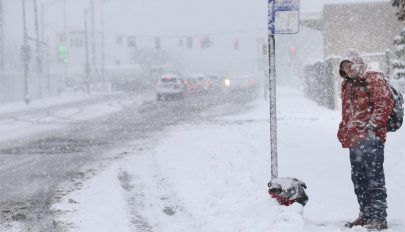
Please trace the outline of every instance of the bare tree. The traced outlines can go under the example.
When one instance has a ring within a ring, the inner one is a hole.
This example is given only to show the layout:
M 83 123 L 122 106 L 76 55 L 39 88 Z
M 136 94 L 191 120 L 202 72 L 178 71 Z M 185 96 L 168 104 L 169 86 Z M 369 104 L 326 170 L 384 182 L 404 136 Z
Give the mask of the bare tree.
M 395 50 L 394 52 L 395 58 L 389 61 L 392 68 L 392 71 L 391 76 L 396 79 L 400 79 L 405 78 L 405 27 L 400 33 L 398 36 L 396 36 L 393 42 L 395 46 Z M 396 15 L 399 21 L 404 21 L 405 19 L 405 0 L 391 0 L 391 2 L 392 6 L 397 8 L 397 10 Z
M 405 0 L 391 0 L 392 7 L 393 6 L 397 8 L 397 10 L 396 15 L 399 21 L 404 21 L 405 19 Z

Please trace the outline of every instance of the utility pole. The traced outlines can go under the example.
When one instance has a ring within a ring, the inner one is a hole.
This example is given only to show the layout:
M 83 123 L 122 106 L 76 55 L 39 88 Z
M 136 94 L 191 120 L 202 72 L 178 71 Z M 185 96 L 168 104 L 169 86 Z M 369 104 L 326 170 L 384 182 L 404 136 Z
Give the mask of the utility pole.
M 64 37 L 63 45 L 66 46 L 67 46 L 67 35 L 66 18 L 67 11 L 66 6 L 66 0 L 63 0 L 63 39 Z M 63 86 L 63 90 L 66 86 L 67 80 L 68 79 L 67 74 L 67 62 L 64 62 L 64 78 L 62 86 Z
M 49 37 L 47 37 L 46 44 L 46 48 L 45 46 L 46 52 L 46 69 L 47 83 L 47 87 L 48 97 L 52 96 L 51 95 L 51 84 L 50 77 L 51 79 L 50 70 L 50 54 L 49 41 Z
M 84 11 L 84 24 L 85 42 L 85 66 L 84 68 L 86 80 L 85 79 L 86 84 L 87 94 L 90 94 L 90 69 L 88 45 L 88 34 L 87 19 L 87 15 L 88 13 L 86 8 Z
M 39 27 L 38 14 L 37 0 L 33 0 L 34 8 L 34 13 L 35 27 L 36 45 L 36 55 L 37 67 L 37 71 L 39 74 L 42 73 L 42 63 L 41 40 L 39 31 Z
M 41 30 L 40 35 L 41 41 L 46 41 L 44 40 L 45 36 L 44 38 L 45 30 L 45 7 L 43 2 L 41 2 L 40 11 L 40 26 L 41 24 L 40 28 Z
M 38 82 L 39 98 L 42 98 L 42 57 L 41 40 L 39 30 L 38 11 L 37 0 L 33 0 L 34 10 L 35 31 L 36 41 L 36 69 L 38 78 Z
M 31 53 L 30 48 L 28 42 L 28 38 L 26 22 L 26 0 L 22 0 L 22 5 L 23 25 L 23 39 L 22 54 L 24 70 L 24 100 L 27 105 L 30 103 L 29 95 L 28 90 L 28 78 L 29 62 Z
M 3 13 L 3 0 L 0 0 L 0 71 L 4 71 L 4 30 Z
M 92 60 L 93 71 L 95 71 L 97 70 L 96 59 L 96 46 L 95 27 L 95 17 L 94 0 L 90 0 L 90 11 L 91 29 L 90 36 L 91 40 L 91 44 Z
M 102 2 L 101 4 L 101 40 L 101 52 L 102 50 L 101 59 L 101 75 L 103 83 L 105 83 L 106 79 L 105 81 L 105 44 L 104 19 L 104 6 Z
M 40 37 L 41 41 L 44 41 L 45 43 L 42 51 L 44 56 L 43 57 L 46 63 L 46 67 L 44 68 L 46 69 L 47 87 L 48 97 L 51 96 L 50 76 L 50 63 L 49 44 L 49 39 L 48 37 L 45 42 L 45 8 L 43 1 L 41 4 L 40 14 L 41 26 L 41 33 Z

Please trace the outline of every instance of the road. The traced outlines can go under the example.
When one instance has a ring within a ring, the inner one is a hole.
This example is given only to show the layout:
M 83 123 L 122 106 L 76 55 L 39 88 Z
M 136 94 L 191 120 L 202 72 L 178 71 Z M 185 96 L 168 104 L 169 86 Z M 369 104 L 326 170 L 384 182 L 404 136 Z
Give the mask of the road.
M 90 120 L 65 120 L 65 126 L 61 129 L 54 130 L 13 143 L 0 144 L 0 184 L 1 188 L 0 199 L 1 204 L 0 231 L 12 227 L 14 221 L 23 225 L 31 231 L 61 231 L 53 218 L 54 212 L 51 207 L 62 196 L 80 186 L 82 180 L 96 174 L 92 170 L 103 161 L 109 162 L 126 154 L 117 154 L 111 151 L 132 141 L 156 138 L 160 139 L 164 136 L 162 131 L 169 126 L 206 120 L 214 114 L 231 114 L 245 110 L 243 105 L 253 99 L 254 95 L 243 92 L 234 92 L 226 96 L 213 93 L 195 96 L 180 100 L 171 100 L 160 102 L 154 101 L 147 101 L 140 105 L 134 104 L 125 106 L 121 111 Z M 53 115 L 53 111 L 61 107 L 42 111 L 38 110 L 33 113 L 35 118 Z M 68 106 L 75 107 L 76 111 L 80 111 L 81 104 Z M 7 115 L 14 118 L 19 117 L 15 114 Z M 90 103 L 85 101 L 82 105 Z M 0 118 L 6 120 L 6 116 Z M 212 109 L 223 109 L 218 111 Z

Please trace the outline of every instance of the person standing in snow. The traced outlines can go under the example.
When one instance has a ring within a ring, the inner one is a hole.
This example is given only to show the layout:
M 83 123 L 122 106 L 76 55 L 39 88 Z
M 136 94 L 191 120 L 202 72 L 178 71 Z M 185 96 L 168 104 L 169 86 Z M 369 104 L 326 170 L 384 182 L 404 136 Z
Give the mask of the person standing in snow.
M 386 200 L 387 196 L 385 184 L 385 178 L 383 166 L 384 158 L 384 146 L 387 130 L 386 125 L 393 107 L 392 95 L 382 72 L 366 71 L 367 67 L 359 53 L 354 49 L 348 49 L 344 54 L 339 65 L 339 74 L 344 79 L 341 86 L 342 112 L 342 120 L 339 125 L 338 138 L 341 143 L 343 148 L 349 148 L 350 153 L 351 171 L 351 178 L 354 185 L 354 191 L 356 195 L 360 210 L 359 217 L 352 222 L 346 223 L 345 227 L 361 226 L 373 230 L 380 230 L 387 229 L 387 204 Z

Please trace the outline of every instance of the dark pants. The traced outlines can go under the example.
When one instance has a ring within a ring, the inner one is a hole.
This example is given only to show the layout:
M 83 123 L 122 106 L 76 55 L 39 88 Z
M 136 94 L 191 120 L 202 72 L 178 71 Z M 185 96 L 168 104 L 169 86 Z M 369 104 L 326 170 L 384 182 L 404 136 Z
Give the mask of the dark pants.
M 382 220 L 386 222 L 387 213 L 386 212 L 387 205 L 386 201 L 387 195 L 385 185 L 385 178 L 383 166 L 384 158 L 384 143 L 378 138 L 367 138 L 356 147 L 350 149 L 351 172 L 354 189 L 360 208 L 360 216 L 368 220 Z

